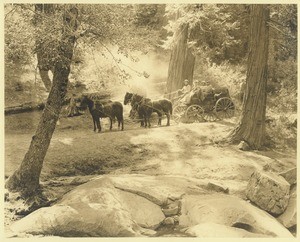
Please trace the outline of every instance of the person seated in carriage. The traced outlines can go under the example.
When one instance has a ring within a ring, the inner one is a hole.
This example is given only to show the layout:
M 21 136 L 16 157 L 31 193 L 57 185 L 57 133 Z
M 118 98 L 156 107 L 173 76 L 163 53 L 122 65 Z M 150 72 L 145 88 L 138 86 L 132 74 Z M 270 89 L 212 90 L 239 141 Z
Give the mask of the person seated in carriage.
M 183 101 L 190 92 L 192 88 L 191 89 L 191 85 L 190 85 L 188 80 L 186 78 L 184 81 L 184 86 L 180 89 L 177 91 L 177 97 L 175 99 L 180 101 L 181 102 Z
M 194 80 L 193 82 L 193 86 L 189 93 L 186 95 L 182 101 L 187 104 L 189 104 L 191 101 L 191 99 L 196 93 L 201 96 L 201 89 L 200 82 L 198 80 Z
M 191 91 L 191 87 L 188 80 L 186 78 L 184 81 L 184 86 L 180 89 L 178 91 L 178 96 L 179 94 L 181 98 L 182 97 Z

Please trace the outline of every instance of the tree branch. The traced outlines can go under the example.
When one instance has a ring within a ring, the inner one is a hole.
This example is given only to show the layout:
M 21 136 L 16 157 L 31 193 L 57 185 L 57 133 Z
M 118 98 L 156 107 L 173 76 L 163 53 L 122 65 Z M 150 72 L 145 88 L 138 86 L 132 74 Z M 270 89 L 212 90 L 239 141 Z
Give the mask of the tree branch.
M 12 13 L 16 10 L 15 6 L 13 6 L 13 7 L 9 12 L 5 14 L 5 20 L 7 16 Z
M 279 32 L 286 36 L 288 36 L 294 39 L 296 39 L 296 37 L 288 33 L 283 30 L 282 30 L 275 25 L 276 24 L 278 23 L 276 22 L 271 20 L 267 22 L 268 25 Z M 283 27 L 282 24 L 281 26 Z

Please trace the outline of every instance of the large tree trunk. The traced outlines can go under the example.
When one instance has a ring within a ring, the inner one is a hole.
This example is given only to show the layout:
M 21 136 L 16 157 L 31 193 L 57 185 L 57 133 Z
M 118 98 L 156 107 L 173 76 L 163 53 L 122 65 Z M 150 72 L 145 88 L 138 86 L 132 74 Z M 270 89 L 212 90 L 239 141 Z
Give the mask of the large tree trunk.
M 64 28 L 62 37 L 59 48 L 59 55 L 60 57 L 54 68 L 53 84 L 50 91 L 46 104 L 39 123 L 35 134 L 32 139 L 29 149 L 19 167 L 9 178 L 6 183 L 6 187 L 9 191 L 20 192 L 24 197 L 28 197 L 34 194 L 39 189 L 39 181 L 44 159 L 52 137 L 67 90 L 68 78 L 70 71 L 70 67 L 73 54 L 73 50 L 75 41 L 74 32 L 77 28 L 77 22 L 76 22 L 78 11 L 76 8 L 70 8 L 64 15 Z
M 172 50 L 169 64 L 167 84 L 167 97 L 171 99 L 173 92 L 183 87 L 183 80 L 188 79 L 191 85 L 192 82 L 194 69 L 195 58 L 191 51 L 187 46 L 188 38 L 188 24 L 182 24 L 179 28 L 175 33 L 176 42 Z
M 232 141 L 237 142 L 242 140 L 247 142 L 253 149 L 257 149 L 261 148 L 265 140 L 265 125 L 266 103 L 267 70 L 268 51 L 269 33 L 268 27 L 269 11 L 267 5 L 251 5 L 250 36 L 250 50 L 248 60 L 248 65 L 246 83 L 246 87 L 243 104 L 241 120 L 238 126 L 233 131 L 230 137 Z

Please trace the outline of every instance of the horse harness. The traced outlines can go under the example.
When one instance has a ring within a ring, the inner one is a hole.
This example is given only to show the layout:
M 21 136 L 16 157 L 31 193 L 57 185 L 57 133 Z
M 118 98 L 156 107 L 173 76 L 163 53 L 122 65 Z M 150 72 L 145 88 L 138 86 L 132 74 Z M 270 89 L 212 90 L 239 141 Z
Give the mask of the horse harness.
M 147 98 L 151 101 L 151 105 L 152 104 L 151 106 L 145 103 L 145 100 L 146 98 L 142 97 L 140 101 L 138 102 L 137 103 L 137 108 L 142 105 L 146 106 L 147 107 L 157 111 L 158 112 L 162 112 L 160 113 L 164 114 L 163 110 L 159 110 L 159 109 L 153 107 L 153 100 L 152 102 L 151 99 Z M 135 94 L 131 97 L 130 101 L 132 102 L 134 100 L 132 100 Z
M 111 116 L 103 111 L 102 111 L 96 107 L 96 102 L 94 105 L 95 108 L 94 109 L 98 111 L 111 119 L 113 119 Z M 104 106 L 101 102 L 100 105 L 101 107 L 104 111 Z

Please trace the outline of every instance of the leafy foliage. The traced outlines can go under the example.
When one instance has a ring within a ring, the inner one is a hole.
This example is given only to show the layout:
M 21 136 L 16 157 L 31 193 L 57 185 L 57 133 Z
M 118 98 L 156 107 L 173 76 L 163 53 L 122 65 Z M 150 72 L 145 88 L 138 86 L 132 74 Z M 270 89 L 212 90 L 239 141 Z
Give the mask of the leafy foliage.
M 297 88 L 297 5 L 271 5 L 270 35 L 269 56 L 269 92 L 275 93 L 280 96 L 280 89 L 283 88 L 288 90 L 293 93 L 294 93 Z
M 247 40 L 248 12 L 245 5 L 238 5 L 208 4 L 204 5 L 198 4 L 183 4 L 181 5 L 168 5 L 166 11 L 170 19 L 166 28 L 170 33 L 175 33 L 179 26 L 185 23 L 189 23 L 189 44 L 191 48 L 193 48 L 195 53 L 208 58 L 213 62 L 219 64 L 223 61 L 229 61 L 235 64 L 245 57 L 247 46 Z M 165 43 L 164 47 L 168 48 L 172 47 L 172 43 L 176 40 L 172 34 Z
M 33 15 L 30 13 L 28 13 L 18 6 L 13 6 L 9 4 L 5 4 L 5 20 L 4 24 L 5 38 L 5 43 L 4 41 L 5 46 L 4 51 L 5 49 L 5 65 L 12 65 L 17 62 L 20 65 L 25 65 L 31 63 L 33 58 L 33 54 L 32 49 L 34 45 L 34 41 L 32 37 L 33 33 L 34 33 L 34 29 L 30 23 L 30 17 Z

